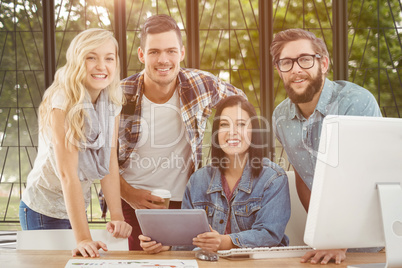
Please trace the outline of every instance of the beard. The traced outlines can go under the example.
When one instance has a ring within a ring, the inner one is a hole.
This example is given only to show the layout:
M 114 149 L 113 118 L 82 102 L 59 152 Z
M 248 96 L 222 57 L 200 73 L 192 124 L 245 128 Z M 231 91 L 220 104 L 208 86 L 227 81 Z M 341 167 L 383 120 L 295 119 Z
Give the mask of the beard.
M 301 94 L 296 93 L 296 92 L 290 84 L 291 83 L 284 83 L 284 86 L 289 98 L 292 102 L 296 104 L 301 103 L 306 103 L 311 102 L 316 93 L 317 94 L 321 89 L 321 87 L 323 83 L 323 78 L 321 74 L 321 67 L 319 67 L 316 74 L 316 78 L 307 77 L 303 77 L 309 81 L 309 83 Z

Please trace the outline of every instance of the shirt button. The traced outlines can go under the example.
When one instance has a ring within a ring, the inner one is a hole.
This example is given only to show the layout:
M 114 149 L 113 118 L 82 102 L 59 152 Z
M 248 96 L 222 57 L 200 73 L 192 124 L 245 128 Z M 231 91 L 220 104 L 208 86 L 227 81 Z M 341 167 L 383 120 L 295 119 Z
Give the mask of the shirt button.
M 224 220 L 222 218 L 219 222 L 220 224 L 224 223 Z

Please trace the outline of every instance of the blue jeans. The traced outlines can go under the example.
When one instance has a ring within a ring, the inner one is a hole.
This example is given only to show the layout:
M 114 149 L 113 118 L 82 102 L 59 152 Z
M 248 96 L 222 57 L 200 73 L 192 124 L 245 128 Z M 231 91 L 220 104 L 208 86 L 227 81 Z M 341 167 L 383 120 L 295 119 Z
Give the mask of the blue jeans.
M 32 230 L 55 229 L 72 229 L 69 219 L 59 219 L 46 216 L 42 214 L 38 213 L 31 209 L 21 200 L 19 208 L 19 213 L 20 223 L 23 230 Z

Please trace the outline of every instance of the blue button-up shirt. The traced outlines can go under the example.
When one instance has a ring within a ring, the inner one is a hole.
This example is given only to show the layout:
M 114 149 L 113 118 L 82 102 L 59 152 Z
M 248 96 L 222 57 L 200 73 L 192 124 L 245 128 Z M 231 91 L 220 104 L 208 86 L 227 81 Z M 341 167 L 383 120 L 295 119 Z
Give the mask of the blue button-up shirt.
M 253 179 L 251 176 L 251 168 L 247 164 L 244 170 L 238 186 L 234 191 L 231 200 L 227 199 L 221 183 L 221 173 L 217 167 L 207 166 L 195 172 L 191 177 L 187 185 L 182 204 L 182 209 L 204 209 L 207 214 L 208 221 L 212 228 L 221 234 L 225 234 L 225 229 L 230 216 L 231 232 L 230 236 L 234 245 L 241 247 L 259 247 L 284 246 L 288 245 L 289 239 L 284 233 L 287 224 L 290 217 L 290 201 L 288 179 L 286 174 L 283 169 L 265 157 L 263 160 L 263 169 L 259 177 Z
M 277 138 L 284 148 L 288 157 L 288 159 L 310 190 L 312 186 L 321 131 L 322 121 L 328 115 L 378 116 L 382 116 L 377 102 L 373 95 L 367 90 L 353 83 L 345 81 L 331 81 L 326 78 L 319 100 L 313 113 L 308 119 L 304 118 L 297 105 L 291 102 L 288 98 L 278 105 L 273 114 L 273 129 Z

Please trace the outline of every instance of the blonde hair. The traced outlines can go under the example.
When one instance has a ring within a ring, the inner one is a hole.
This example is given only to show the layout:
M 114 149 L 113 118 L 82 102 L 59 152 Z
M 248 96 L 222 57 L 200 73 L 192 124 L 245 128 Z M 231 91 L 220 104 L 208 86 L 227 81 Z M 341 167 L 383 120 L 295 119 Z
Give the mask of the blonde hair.
M 46 91 L 39 107 L 39 118 L 40 134 L 49 135 L 52 106 L 53 95 L 62 93 L 65 97 L 64 104 L 66 115 L 65 127 L 67 131 L 66 136 L 66 146 L 69 148 L 74 145 L 78 145 L 71 141 L 78 141 L 85 142 L 86 138 L 84 131 L 84 127 L 85 117 L 88 116 L 83 108 L 83 104 L 86 97 L 87 91 L 84 85 L 85 79 L 87 74 L 85 61 L 87 54 L 110 40 L 115 44 L 116 50 L 116 67 L 115 76 L 111 84 L 105 89 L 108 93 L 110 101 L 114 104 L 119 106 L 124 103 L 124 99 L 120 85 L 120 64 L 118 54 L 118 44 L 112 33 L 104 29 L 92 28 L 79 33 L 72 41 L 66 53 L 66 64 L 57 70 L 54 81 L 50 87 Z

